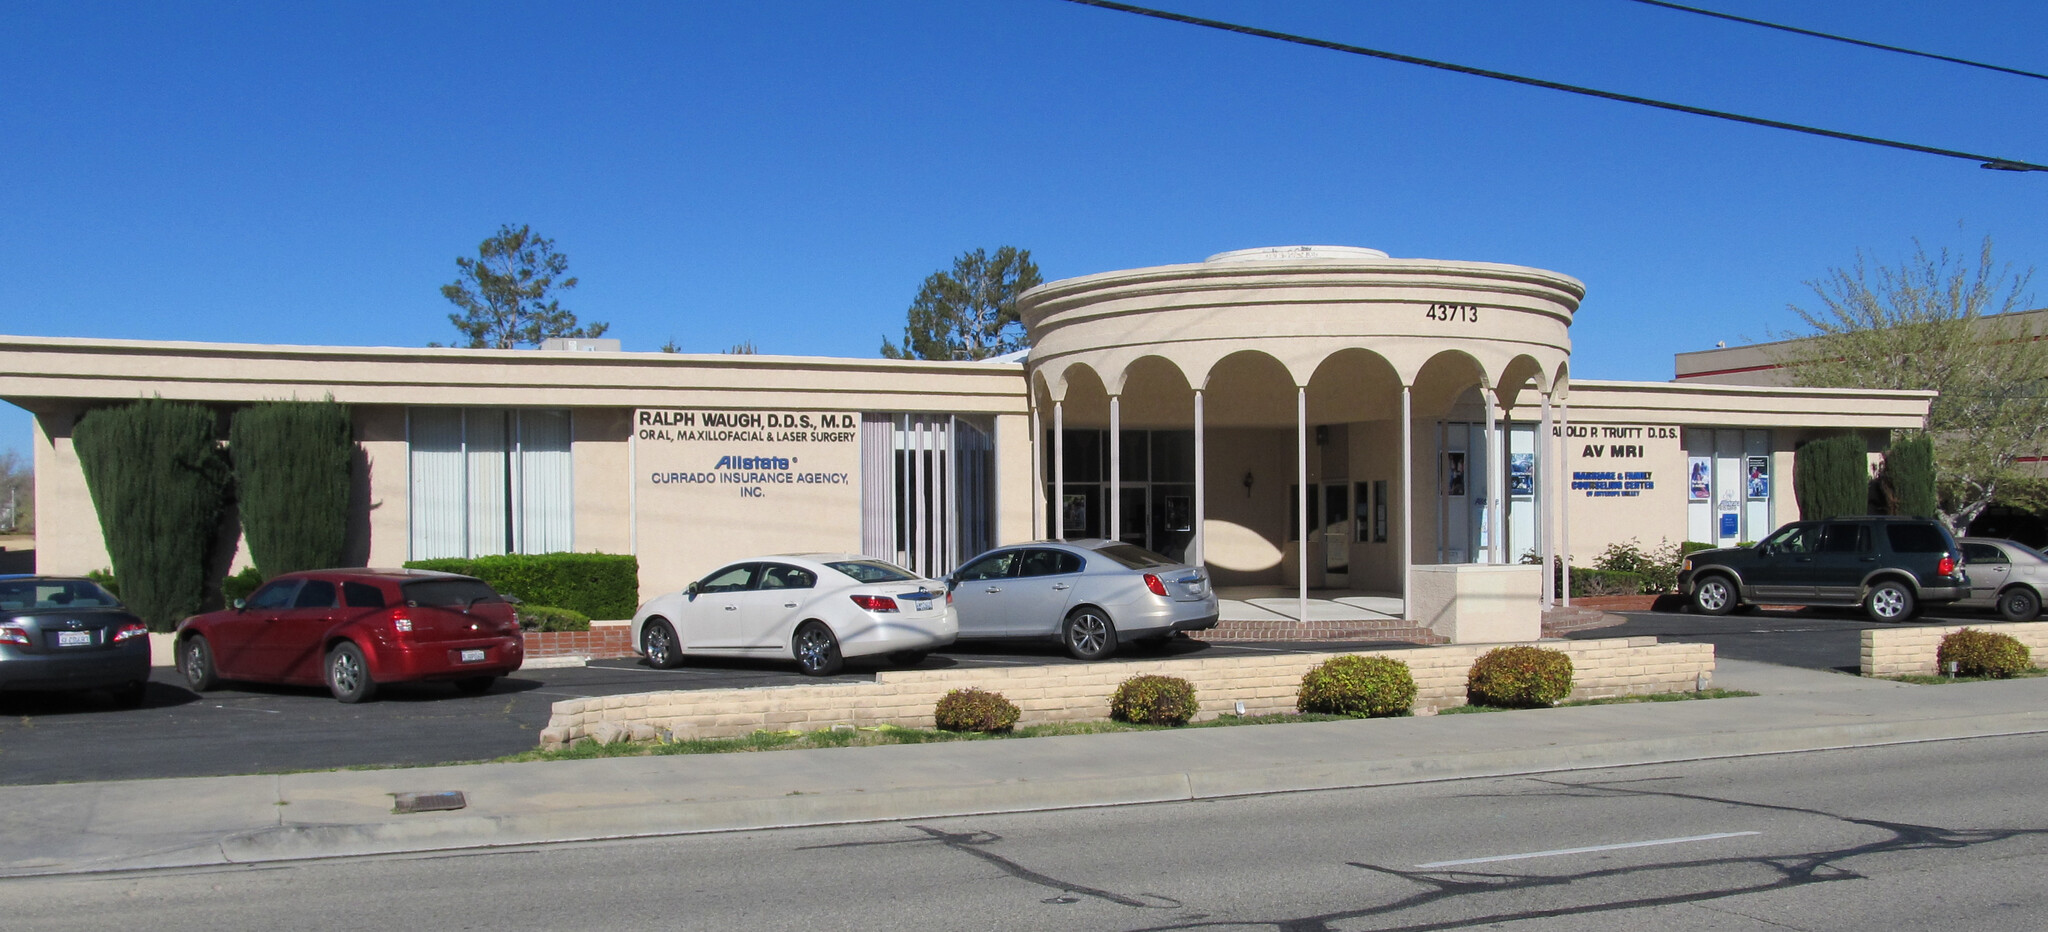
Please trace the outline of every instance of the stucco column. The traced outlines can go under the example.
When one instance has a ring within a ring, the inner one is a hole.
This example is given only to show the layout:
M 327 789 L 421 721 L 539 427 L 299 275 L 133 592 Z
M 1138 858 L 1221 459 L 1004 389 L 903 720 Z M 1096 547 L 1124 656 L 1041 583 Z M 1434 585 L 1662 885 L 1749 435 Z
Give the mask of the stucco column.
M 1121 491 L 1120 395 L 1110 395 L 1109 400 L 1109 472 L 1107 488 L 1108 504 L 1106 511 L 1106 525 L 1103 536 L 1107 540 L 1120 541 Z
M 1572 560 L 1569 534 L 1570 484 L 1570 473 L 1566 466 L 1568 445 L 1568 402 L 1560 398 L 1558 415 L 1560 433 L 1565 436 L 1559 438 L 1559 473 L 1558 482 L 1560 493 L 1558 529 L 1564 588 L 1560 596 L 1560 604 L 1570 607 L 1570 572 Z
M 1402 503 L 1399 512 L 1401 540 L 1401 560 L 1403 615 L 1408 617 L 1411 606 L 1413 554 L 1414 549 L 1412 512 L 1413 508 L 1413 493 L 1412 388 L 1404 382 L 1401 391 L 1400 491 L 1395 500 Z
M 1203 392 L 1198 389 L 1194 393 L 1193 423 L 1194 427 L 1194 484 L 1194 530 L 1192 558 L 1190 564 L 1197 567 L 1205 567 L 1206 511 L 1206 476 L 1204 402 Z
M 1496 565 L 1502 563 L 1501 520 L 1496 480 L 1503 474 L 1505 465 L 1499 437 L 1497 396 L 1490 387 L 1481 386 L 1482 404 L 1486 419 L 1485 428 L 1487 484 L 1482 493 L 1486 508 L 1485 529 L 1488 539 L 1486 562 Z
M 1044 493 L 1044 481 L 1042 471 L 1044 451 L 1039 409 L 1036 407 L 1035 390 L 1032 394 L 1030 413 L 1031 440 L 1028 446 L 1031 453 L 1031 465 L 1030 470 L 1031 492 L 1030 496 L 1033 506 L 1030 528 L 1030 539 L 1043 539 Z
M 1535 504 L 1538 547 L 1538 557 L 1544 570 L 1542 576 L 1542 605 L 1547 609 L 1555 604 L 1555 578 L 1552 570 L 1554 547 L 1552 538 L 1554 497 L 1549 487 L 1551 473 L 1552 441 L 1552 421 L 1550 393 L 1547 389 L 1541 396 L 1540 418 L 1535 453 L 1534 473 L 1531 486 Z
M 1055 399 L 1054 406 L 1054 489 L 1052 508 L 1054 519 L 1053 540 L 1064 540 L 1066 536 L 1064 522 L 1064 454 L 1063 402 Z
M 1307 623 L 1308 560 L 1309 562 L 1307 492 L 1308 488 L 1306 398 L 1305 387 L 1297 386 L 1297 468 L 1298 572 L 1298 621 Z

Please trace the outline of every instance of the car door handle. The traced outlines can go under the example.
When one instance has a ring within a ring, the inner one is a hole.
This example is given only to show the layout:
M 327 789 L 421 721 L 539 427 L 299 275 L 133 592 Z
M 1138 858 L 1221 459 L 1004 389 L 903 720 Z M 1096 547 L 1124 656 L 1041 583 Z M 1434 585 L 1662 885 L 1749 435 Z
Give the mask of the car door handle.
M 783 603 L 783 608 L 790 608 L 792 609 L 798 607 L 798 602 L 793 601 Z
M 1872 563 L 1877 562 L 1878 558 L 1874 556 L 1867 556 L 1859 558 L 1861 562 Z
M 998 593 L 1002 591 L 1002 587 L 992 586 L 985 589 L 984 591 L 988 593 Z
M 726 611 L 736 611 L 738 606 L 729 604 L 722 607 Z
M 1066 590 L 1070 588 L 1069 584 L 1061 583 L 1057 583 L 1052 586 L 1053 589 L 1060 591 Z

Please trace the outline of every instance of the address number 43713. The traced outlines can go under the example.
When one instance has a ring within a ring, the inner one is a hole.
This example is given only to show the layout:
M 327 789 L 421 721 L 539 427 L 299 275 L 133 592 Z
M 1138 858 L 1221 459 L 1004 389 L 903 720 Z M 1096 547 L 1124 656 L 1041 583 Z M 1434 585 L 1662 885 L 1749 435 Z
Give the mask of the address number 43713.
M 1478 315 L 1477 305 L 1433 303 L 1427 308 L 1426 319 L 1445 322 L 1477 323 Z

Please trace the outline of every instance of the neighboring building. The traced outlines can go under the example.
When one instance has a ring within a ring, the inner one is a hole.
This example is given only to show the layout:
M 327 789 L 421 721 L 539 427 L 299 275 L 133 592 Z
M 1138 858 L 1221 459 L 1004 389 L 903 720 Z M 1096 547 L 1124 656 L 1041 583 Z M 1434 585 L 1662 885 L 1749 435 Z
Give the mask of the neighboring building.
M 223 411 L 260 400 L 331 397 L 351 407 L 361 448 L 350 559 L 381 566 L 423 557 L 572 550 L 639 554 L 643 596 L 678 588 L 727 557 L 802 550 L 860 550 L 940 574 L 987 545 L 1041 537 L 1114 536 L 1209 565 L 1219 582 L 1404 592 L 1409 565 L 1521 561 L 1526 554 L 1564 553 L 1584 565 L 1615 541 L 1752 540 L 1795 514 L 1788 487 L 1793 447 L 1818 433 L 1862 430 L 1880 447 L 1891 431 L 1923 424 L 1930 393 L 1574 380 L 1568 336 L 1584 286 L 1559 273 L 1496 263 L 1391 258 L 1375 250 L 1322 246 L 1236 251 L 1191 264 L 1109 272 L 1040 285 L 1021 304 L 1033 348 L 1024 360 L 969 363 L 738 355 L 242 345 L 0 336 L 0 397 L 35 413 L 39 568 L 78 573 L 110 565 L 69 436 L 90 408 L 153 395 L 202 402 Z

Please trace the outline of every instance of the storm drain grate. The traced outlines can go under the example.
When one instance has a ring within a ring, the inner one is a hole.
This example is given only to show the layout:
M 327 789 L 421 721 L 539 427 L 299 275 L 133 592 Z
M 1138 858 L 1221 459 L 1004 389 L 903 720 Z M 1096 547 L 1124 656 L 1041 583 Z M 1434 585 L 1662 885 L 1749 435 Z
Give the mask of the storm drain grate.
M 394 812 L 401 813 L 459 810 L 466 807 L 466 800 L 463 791 L 394 793 Z

